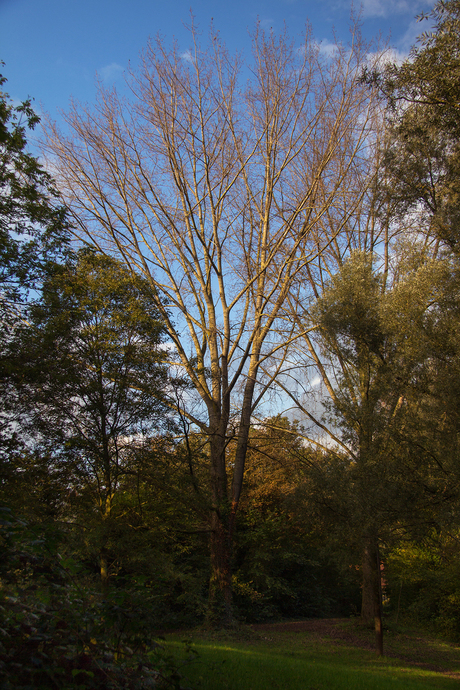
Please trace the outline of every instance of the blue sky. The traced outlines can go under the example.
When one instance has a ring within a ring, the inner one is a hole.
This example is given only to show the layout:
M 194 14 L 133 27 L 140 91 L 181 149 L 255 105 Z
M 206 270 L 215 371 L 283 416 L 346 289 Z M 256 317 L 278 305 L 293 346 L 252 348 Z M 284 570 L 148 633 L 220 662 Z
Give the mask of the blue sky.
M 94 81 L 96 70 L 106 83 L 122 82 L 124 69 L 130 64 L 135 66 L 139 53 L 146 44 L 149 36 L 162 35 L 168 43 L 175 37 L 181 50 L 187 51 L 189 40 L 184 24 L 189 22 L 191 8 L 200 27 L 206 33 L 212 18 L 221 36 L 231 50 L 248 48 L 248 33 L 258 19 L 266 26 L 282 30 L 284 21 L 293 39 L 309 19 L 315 38 L 325 42 L 334 40 L 333 30 L 341 40 L 346 40 L 351 8 L 351 0 L 236 0 L 226 2 L 219 0 L 90 0 L 0 0 L 0 59 L 6 63 L 1 72 L 9 79 L 5 89 L 13 99 L 20 101 L 29 96 L 35 98 L 35 109 L 48 111 L 54 119 L 59 117 L 58 109 L 66 109 L 71 96 L 85 103 L 94 99 Z M 435 0 L 364 0 L 361 9 L 363 35 L 368 39 L 379 34 L 385 38 L 391 35 L 391 44 L 401 54 L 406 53 L 423 27 L 413 21 L 416 14 L 431 9 Z

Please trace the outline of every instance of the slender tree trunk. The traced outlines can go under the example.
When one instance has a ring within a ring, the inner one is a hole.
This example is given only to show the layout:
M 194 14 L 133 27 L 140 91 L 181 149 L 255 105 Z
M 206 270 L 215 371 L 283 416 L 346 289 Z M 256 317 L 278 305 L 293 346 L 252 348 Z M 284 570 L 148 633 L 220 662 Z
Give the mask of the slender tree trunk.
M 383 628 L 382 623 L 381 600 L 380 564 L 377 540 L 373 537 L 366 537 L 364 541 L 362 568 L 362 600 L 361 619 L 362 623 L 368 627 L 374 627 L 376 638 L 376 650 L 379 655 L 383 655 Z
M 101 543 L 99 560 L 100 566 L 101 587 L 103 592 L 107 591 L 109 583 L 109 569 L 106 545 L 107 541 L 107 528 L 106 521 L 110 519 L 112 503 L 112 497 L 110 489 L 107 494 L 99 496 L 99 507 L 101 512 L 102 526 L 102 543 Z M 110 486 L 110 467 L 109 470 L 105 477 L 106 486 Z
M 101 586 L 104 593 L 108 587 L 108 563 L 107 558 L 103 549 L 100 556 L 100 568 Z
M 229 539 L 232 544 L 236 526 L 236 517 L 243 484 L 245 465 L 251 422 L 252 405 L 258 369 L 257 361 L 260 355 L 260 348 L 258 348 L 254 354 L 245 388 L 238 435 L 237 445 L 235 453 L 233 474 L 231 504 L 231 509 L 229 519 Z

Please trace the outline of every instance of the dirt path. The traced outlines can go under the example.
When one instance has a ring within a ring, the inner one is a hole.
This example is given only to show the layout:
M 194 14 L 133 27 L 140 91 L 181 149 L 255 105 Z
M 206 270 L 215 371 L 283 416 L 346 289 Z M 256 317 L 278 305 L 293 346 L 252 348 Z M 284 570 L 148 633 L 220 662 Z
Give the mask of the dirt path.
M 374 649 L 374 642 L 370 636 L 363 637 L 352 629 L 343 627 L 344 619 L 312 619 L 301 621 L 291 621 L 269 624 L 256 624 L 251 626 L 255 631 L 266 632 L 275 631 L 280 632 L 303 633 L 308 633 L 318 638 L 327 638 L 333 640 L 341 640 L 353 645 L 367 649 Z

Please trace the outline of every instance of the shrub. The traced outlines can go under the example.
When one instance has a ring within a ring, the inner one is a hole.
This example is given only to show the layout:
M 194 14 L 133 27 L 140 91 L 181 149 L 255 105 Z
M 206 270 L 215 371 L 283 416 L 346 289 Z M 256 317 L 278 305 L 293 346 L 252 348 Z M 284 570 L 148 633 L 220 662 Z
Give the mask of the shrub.
M 6 690 L 54 689 L 67 690 L 132 690 L 163 689 L 185 690 L 186 685 L 177 663 L 152 636 L 148 604 L 139 592 L 116 591 L 104 593 L 92 586 L 79 564 L 71 559 L 62 558 L 56 550 L 59 540 L 54 529 L 33 526 L 13 516 L 8 509 L 1 509 L 0 542 L 4 556 L 0 571 L 0 686 Z

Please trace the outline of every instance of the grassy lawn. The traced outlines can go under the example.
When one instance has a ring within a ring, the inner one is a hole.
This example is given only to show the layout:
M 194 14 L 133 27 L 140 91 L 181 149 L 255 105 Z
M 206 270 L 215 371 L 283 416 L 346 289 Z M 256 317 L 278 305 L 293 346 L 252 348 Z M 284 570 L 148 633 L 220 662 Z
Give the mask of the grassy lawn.
M 395 656 L 378 658 L 373 651 L 367 650 L 343 640 L 333 640 L 303 632 L 294 634 L 283 631 L 271 631 L 269 635 L 261 634 L 247 635 L 247 639 L 211 638 L 194 633 L 192 643 L 199 656 L 185 671 L 193 687 L 204 690 L 386 690 L 390 688 L 416 690 L 440 688 L 460 688 L 460 648 L 439 641 L 426 639 L 405 633 L 398 642 L 394 634 L 388 647 L 388 654 L 396 654 L 395 650 L 400 649 L 402 658 Z M 180 655 L 181 644 L 179 636 L 167 637 L 167 645 L 170 650 Z

